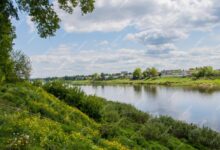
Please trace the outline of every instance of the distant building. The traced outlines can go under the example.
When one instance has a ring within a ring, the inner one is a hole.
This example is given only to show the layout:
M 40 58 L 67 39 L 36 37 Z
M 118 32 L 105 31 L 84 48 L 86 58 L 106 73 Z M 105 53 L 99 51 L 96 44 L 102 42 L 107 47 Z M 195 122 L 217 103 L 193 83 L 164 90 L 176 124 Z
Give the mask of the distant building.
M 190 75 L 189 71 L 183 70 L 177 69 L 179 70 L 164 70 L 159 73 L 161 73 L 161 77 L 182 77 L 189 76 Z

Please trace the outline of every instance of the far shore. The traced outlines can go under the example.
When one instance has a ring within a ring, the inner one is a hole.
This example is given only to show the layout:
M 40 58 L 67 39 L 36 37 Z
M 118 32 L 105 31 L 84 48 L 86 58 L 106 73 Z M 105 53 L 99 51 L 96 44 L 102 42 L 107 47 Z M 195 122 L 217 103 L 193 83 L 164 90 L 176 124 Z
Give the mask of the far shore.
M 153 85 L 157 85 L 176 86 L 186 86 L 202 88 L 207 89 L 212 89 L 219 88 L 220 90 L 220 78 L 212 79 L 194 79 L 186 77 L 183 78 L 179 77 L 161 77 L 163 78 L 148 79 L 138 80 L 124 79 L 106 80 L 84 80 L 68 81 L 66 82 L 71 82 L 71 84 L 76 85 L 87 85 L 98 84 L 103 85 L 103 84 L 107 85 L 124 84 L 138 84 Z

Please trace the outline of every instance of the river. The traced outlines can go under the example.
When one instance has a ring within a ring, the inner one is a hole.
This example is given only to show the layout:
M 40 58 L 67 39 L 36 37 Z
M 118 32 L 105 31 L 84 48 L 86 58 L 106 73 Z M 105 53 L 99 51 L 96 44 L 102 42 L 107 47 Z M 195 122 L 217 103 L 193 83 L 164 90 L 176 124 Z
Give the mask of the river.
M 172 87 L 159 86 L 131 85 L 82 85 L 81 88 L 84 92 L 90 95 L 95 95 L 106 98 L 108 100 L 120 102 L 130 104 L 134 106 L 138 109 L 142 111 L 147 112 L 153 115 L 167 115 L 179 120 L 182 120 L 186 122 L 196 124 L 201 127 L 206 126 L 211 128 L 217 131 L 220 131 L 220 91 L 208 91 L 197 89 L 188 88 Z

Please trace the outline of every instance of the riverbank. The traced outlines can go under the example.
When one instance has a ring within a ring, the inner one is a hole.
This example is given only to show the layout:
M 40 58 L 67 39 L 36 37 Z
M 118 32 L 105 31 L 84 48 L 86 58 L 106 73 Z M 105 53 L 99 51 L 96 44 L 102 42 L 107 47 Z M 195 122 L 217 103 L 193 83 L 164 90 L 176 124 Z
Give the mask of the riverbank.
M 95 81 L 91 80 L 75 81 L 68 81 L 75 85 L 80 85 L 99 84 L 112 85 L 117 84 L 146 84 L 157 85 L 176 86 L 187 86 L 203 88 L 208 89 L 220 88 L 220 79 L 199 79 L 195 80 L 190 78 L 179 78 L 171 77 L 168 77 L 164 78 L 159 78 L 153 79 L 139 80 L 121 79 L 111 80 Z
M 70 88 L 59 82 L 45 84 L 43 87 L 36 87 L 28 83 L 6 84 L 0 86 L 0 113 L 5 115 L 0 115 L 0 121 L 1 125 L 0 132 L 0 149 L 64 149 L 79 149 L 83 150 L 92 149 L 113 149 L 118 150 L 141 149 L 147 149 L 151 150 L 156 149 L 166 150 L 171 149 L 186 149 L 190 150 L 203 149 L 220 149 L 220 144 L 219 133 L 205 127 L 201 128 L 195 125 L 175 120 L 167 116 L 154 117 L 138 110 L 131 105 L 108 101 L 102 98 L 88 95 L 76 88 Z

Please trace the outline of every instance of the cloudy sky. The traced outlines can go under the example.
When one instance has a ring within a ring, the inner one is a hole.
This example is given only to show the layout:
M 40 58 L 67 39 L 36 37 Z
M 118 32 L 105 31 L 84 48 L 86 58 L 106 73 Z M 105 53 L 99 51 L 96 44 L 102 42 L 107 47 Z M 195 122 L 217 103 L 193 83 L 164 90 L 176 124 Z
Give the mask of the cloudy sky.
M 73 15 L 67 14 L 58 9 L 56 2 L 54 2 L 54 6 L 62 21 L 61 28 L 56 34 L 56 36 L 46 39 L 41 39 L 37 34 L 34 25 L 26 14 L 22 14 L 20 22 L 15 22 L 17 31 L 17 38 L 15 41 L 15 48 L 22 50 L 31 58 L 33 68 L 32 77 L 39 77 L 58 76 L 82 74 L 90 74 L 96 72 L 110 72 L 131 71 L 137 67 L 145 68 L 154 66 L 160 69 L 167 69 L 188 68 L 198 66 L 211 65 L 216 68 L 220 69 L 220 5 L 219 0 L 125 0 L 96 0 L 95 11 L 91 14 L 82 17 L 80 10 L 76 8 Z

